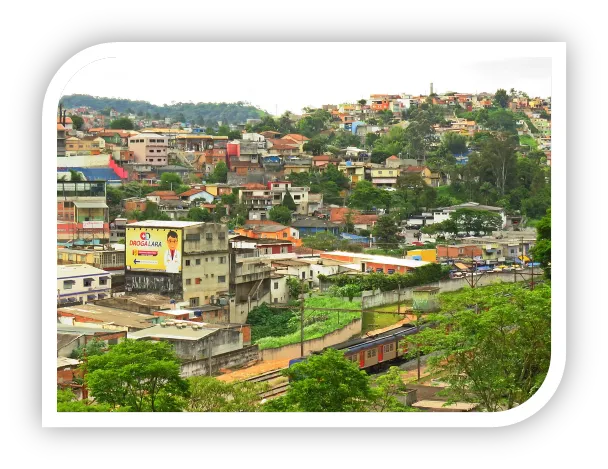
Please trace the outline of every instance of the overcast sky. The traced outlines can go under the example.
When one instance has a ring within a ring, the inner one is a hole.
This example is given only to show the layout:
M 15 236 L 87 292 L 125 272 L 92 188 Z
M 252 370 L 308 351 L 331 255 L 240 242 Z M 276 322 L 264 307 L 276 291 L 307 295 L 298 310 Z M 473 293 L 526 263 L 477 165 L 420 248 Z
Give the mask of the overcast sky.
M 248 102 L 273 114 L 281 114 L 286 110 L 299 114 L 306 105 L 314 107 L 331 103 L 354 102 L 371 94 L 388 93 L 428 94 L 431 81 L 435 92 L 493 92 L 500 88 L 521 90 L 532 96 L 551 96 L 551 59 L 547 57 L 525 57 L 520 47 L 494 43 L 158 43 L 123 43 L 116 45 L 116 53 L 92 62 L 77 72 L 64 87 L 63 94 L 81 93 L 97 96 L 144 100 L 159 105 L 175 102 Z

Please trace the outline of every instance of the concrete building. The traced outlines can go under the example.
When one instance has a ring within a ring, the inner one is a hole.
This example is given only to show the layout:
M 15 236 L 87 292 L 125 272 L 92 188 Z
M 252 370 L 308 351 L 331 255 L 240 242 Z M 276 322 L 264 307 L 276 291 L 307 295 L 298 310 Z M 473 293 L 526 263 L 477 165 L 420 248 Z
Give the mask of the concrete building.
M 110 271 L 115 270 L 124 271 L 125 263 L 125 252 L 103 248 L 99 245 L 99 249 L 57 249 L 57 265 L 63 265 L 86 264 L 105 271 Z
M 86 264 L 76 264 L 72 265 L 57 265 L 57 304 L 79 302 L 84 303 L 106 297 L 110 296 L 111 292 L 111 277 L 109 273 L 105 271 Z
M 196 306 L 215 303 L 219 297 L 228 293 L 228 283 L 229 267 L 227 230 L 226 225 L 202 222 L 164 221 L 147 220 L 126 225 L 126 255 L 125 288 L 127 292 L 147 292 L 170 296 L 175 299 L 187 301 L 190 306 Z
M 243 334 L 239 329 L 228 325 L 214 325 L 189 321 L 169 320 L 160 323 L 149 328 L 129 333 L 127 338 L 137 340 L 160 340 L 168 342 L 172 345 L 178 357 L 183 360 L 196 360 L 225 353 L 243 348 Z
M 68 326 L 100 328 L 109 331 L 124 331 L 131 332 L 150 327 L 155 324 L 160 322 L 160 318 L 151 315 L 94 304 L 84 304 L 86 305 L 70 306 L 69 307 L 61 306 L 57 307 L 57 322 Z
M 58 242 L 77 241 L 90 242 L 96 239 L 100 244 L 108 241 L 110 236 L 108 219 L 109 211 L 106 201 L 106 181 L 68 182 L 58 181 L 57 186 L 57 232 Z
M 141 133 L 128 138 L 128 150 L 133 152 L 133 156 L 136 163 L 146 163 L 155 166 L 166 166 L 168 155 L 168 137 L 153 133 Z
M 313 217 L 309 218 L 300 219 L 292 223 L 291 226 L 299 231 L 299 237 L 304 238 L 318 233 L 327 232 L 333 234 L 334 236 L 338 236 L 340 232 L 340 226 L 337 224 L 330 221 Z

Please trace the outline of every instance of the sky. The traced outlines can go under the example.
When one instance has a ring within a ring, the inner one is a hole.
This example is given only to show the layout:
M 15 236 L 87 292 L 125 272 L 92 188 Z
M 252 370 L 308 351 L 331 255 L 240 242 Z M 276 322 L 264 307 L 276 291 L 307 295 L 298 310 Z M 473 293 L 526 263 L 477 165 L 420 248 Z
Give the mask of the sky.
M 338 427 L 426 428 L 499 427 L 517 424 L 533 416 L 547 404 L 560 386 L 566 363 L 566 122 L 566 43 L 463 43 L 403 44 L 357 43 L 295 44 L 291 43 L 245 44 L 160 44 L 114 43 L 94 46 L 80 52 L 61 65 L 47 87 L 42 112 L 42 279 L 42 381 L 43 427 Z M 56 413 L 56 350 L 56 214 L 55 195 L 57 103 L 62 95 L 76 93 L 145 100 L 158 104 L 174 101 L 212 102 L 245 100 L 268 110 L 280 102 L 279 114 L 289 109 L 296 114 L 303 106 L 359 100 L 375 93 L 426 93 L 432 80 L 436 91 L 494 92 L 498 88 L 523 90 L 531 96 L 552 96 L 552 152 L 551 185 L 553 264 L 559 267 L 552 271 L 552 331 L 551 364 L 547 378 L 537 393 L 522 405 L 507 412 L 487 413 L 469 412 L 465 413 L 349 414 L 210 414 Z M 205 56 L 215 59 L 225 53 L 228 58 L 226 69 L 235 69 L 235 74 L 213 72 L 212 67 L 198 69 L 187 61 L 204 63 Z M 250 50 L 255 59 L 240 57 Z M 180 49 L 187 49 L 189 57 L 181 53 Z
M 73 75 L 63 88 L 63 94 L 88 94 L 96 96 L 143 100 L 159 105 L 175 102 L 247 102 L 277 116 L 288 110 L 299 115 L 303 108 L 368 99 L 370 94 L 428 94 L 431 81 L 435 92 L 495 92 L 498 88 L 522 90 L 531 96 L 551 96 L 551 57 L 527 57 L 519 45 L 506 43 L 119 43 L 112 54 L 92 61 Z

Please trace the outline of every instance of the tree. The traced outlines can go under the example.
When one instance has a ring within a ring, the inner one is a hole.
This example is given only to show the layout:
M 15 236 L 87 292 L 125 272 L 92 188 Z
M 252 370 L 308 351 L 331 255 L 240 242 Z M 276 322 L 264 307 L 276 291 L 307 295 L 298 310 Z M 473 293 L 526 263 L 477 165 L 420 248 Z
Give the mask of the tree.
M 283 372 L 290 380 L 290 386 L 286 395 L 272 400 L 264 405 L 264 411 L 319 412 L 355 412 L 368 410 L 374 399 L 374 394 L 371 389 L 368 375 L 359 369 L 358 364 L 345 359 L 343 352 L 329 349 L 321 354 L 309 356 L 306 361 L 297 363 Z
M 482 145 L 482 150 L 480 155 L 481 165 L 477 171 L 483 171 L 486 166 L 493 177 L 495 186 L 501 196 L 505 195 L 508 187 L 506 182 L 512 180 L 511 176 L 515 172 L 516 160 L 516 154 L 515 150 L 516 146 L 515 139 L 511 136 L 504 134 L 500 134 L 485 141 Z M 475 160 L 469 159 L 469 164 L 476 165 Z
M 82 117 L 75 115 L 71 115 L 69 116 L 72 120 L 73 127 L 76 131 L 77 130 L 81 129 L 84 123 L 84 119 Z
M 399 228 L 396 223 L 394 218 L 390 215 L 386 215 L 379 217 L 377 222 L 373 229 L 373 233 L 377 240 L 378 244 L 391 244 L 396 246 L 399 244 L 399 240 L 397 237 L 397 233 L 399 232 Z
M 387 372 L 376 379 L 372 389 L 375 396 L 373 407 L 369 409 L 378 412 L 407 412 L 417 411 L 419 410 L 408 406 L 398 401 L 396 396 L 404 394 L 407 388 L 403 381 L 400 368 L 396 366 L 391 366 Z
M 345 229 L 346 233 L 353 233 L 354 231 L 354 214 L 352 210 L 348 210 L 345 215 L 344 218 Z
M 358 99 L 358 104 L 362 105 L 360 106 L 365 106 L 367 104 L 367 100 L 365 99 L 360 99 L 359 101 Z
M 212 216 L 208 209 L 199 207 L 194 207 L 189 209 L 187 217 L 188 220 L 197 221 L 208 222 L 212 220 Z
M 212 183 L 226 183 L 227 179 L 228 169 L 226 163 L 220 160 L 215 166 L 213 173 L 207 178 L 207 182 Z
M 496 104 L 502 108 L 506 108 L 508 104 L 509 100 L 509 97 L 505 89 L 498 89 L 495 94 L 494 96 L 494 100 L 495 104 Z
M 533 260 L 540 263 L 543 269 L 545 278 L 550 279 L 551 275 L 551 210 L 548 208 L 546 216 L 541 219 L 536 225 L 537 235 L 537 240 L 536 244 L 532 249 Z
M 351 303 L 355 297 L 361 297 L 361 290 L 359 286 L 355 284 L 349 284 L 341 287 L 332 286 L 330 290 L 332 295 L 339 298 L 348 298 Z
M 453 154 L 462 154 L 466 152 L 467 148 L 467 138 L 463 135 L 453 132 L 446 132 L 442 137 L 442 144 Z
M 319 250 L 327 251 L 336 249 L 340 240 L 336 236 L 329 232 L 318 232 L 313 235 L 307 236 L 303 238 L 303 245 L 308 248 Z
M 133 130 L 135 127 L 133 121 L 126 117 L 122 117 L 124 118 L 119 118 L 115 119 L 110 122 L 109 127 L 110 129 Z
M 493 212 L 482 210 L 477 210 L 465 208 L 460 208 L 450 214 L 450 218 L 455 224 L 458 232 L 473 233 L 477 236 L 482 232 L 486 234 L 490 233 L 499 229 L 502 227 L 502 220 L 501 216 Z
M 103 354 L 106 350 L 106 343 L 98 339 L 94 339 L 85 345 L 87 346 L 82 346 L 75 348 L 72 352 L 70 356 L 71 358 L 80 360 L 84 359 L 85 355 L 85 348 L 86 350 L 86 357 L 89 357 Z
M 433 354 L 428 361 L 431 373 L 439 373 L 447 384 L 448 403 L 459 401 L 479 403 L 483 410 L 496 411 L 509 409 L 526 401 L 539 389 L 547 374 L 551 357 L 551 284 L 538 285 L 533 291 L 520 284 L 499 284 L 493 286 L 462 290 L 440 298 L 442 312 L 428 316 L 428 321 L 433 323 L 435 327 L 423 329 L 414 340 L 421 345 L 424 352 Z
M 87 371 L 85 381 L 91 392 L 98 402 L 109 404 L 114 408 L 126 406 L 136 412 L 163 412 L 180 411 L 183 406 L 182 398 L 187 395 L 188 387 L 187 382 L 180 377 L 180 362 L 169 342 L 126 339 L 120 343 L 111 347 L 107 353 L 89 358 L 86 365 Z
M 184 184 L 181 178 L 177 173 L 173 173 L 169 172 L 170 173 L 163 173 L 161 176 L 159 190 L 167 191 L 168 190 L 176 190 Z
M 270 220 L 274 221 L 283 225 L 288 225 L 291 223 L 292 211 L 287 207 L 283 205 L 277 205 L 272 208 L 269 212 L 269 216 Z
M 70 182 L 81 182 L 85 180 L 82 174 L 82 173 L 79 172 L 71 169 L 69 169 L 70 177 Z
M 393 112 L 387 109 L 378 112 L 377 114 L 381 121 L 384 125 L 387 125 L 393 120 L 394 116 L 393 117 Z
M 351 207 L 366 210 L 370 210 L 374 208 L 385 208 L 390 199 L 390 196 L 388 192 L 373 186 L 371 182 L 364 180 L 357 182 L 349 197 L 348 204 Z
M 57 391 L 57 412 L 110 412 L 114 410 L 109 404 L 100 404 L 85 400 L 77 400 L 76 396 L 70 389 L 58 390 Z
M 297 210 L 297 206 L 294 201 L 288 189 L 287 188 L 282 202 L 281 205 L 287 208 L 292 212 L 296 212 Z
M 263 384 L 246 382 L 247 381 L 229 383 L 220 381 L 216 378 L 204 376 L 196 376 L 188 378 L 189 388 L 189 395 L 186 407 L 187 412 L 254 412 L 259 406 L 260 399 L 259 394 L 265 387 Z
M 159 220 L 161 221 L 166 220 L 170 220 L 170 217 L 165 213 L 160 210 L 157 204 L 151 201 L 147 201 L 145 210 L 142 214 L 142 220 Z
M 365 145 L 368 147 L 373 148 L 375 142 L 381 137 L 375 133 L 370 132 L 365 134 Z M 376 162 L 374 161 L 373 160 L 373 151 L 372 153 L 372 162 Z

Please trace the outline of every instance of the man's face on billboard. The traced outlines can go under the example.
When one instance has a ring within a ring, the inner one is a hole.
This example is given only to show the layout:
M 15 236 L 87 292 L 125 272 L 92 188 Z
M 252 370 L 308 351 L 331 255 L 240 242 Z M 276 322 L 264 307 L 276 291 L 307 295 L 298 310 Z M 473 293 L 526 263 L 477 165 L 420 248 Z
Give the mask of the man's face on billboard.
M 178 245 L 178 240 L 177 238 L 169 237 L 167 239 L 167 244 L 169 249 L 172 250 L 176 250 Z

